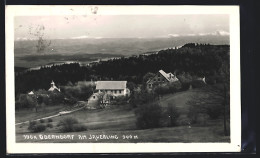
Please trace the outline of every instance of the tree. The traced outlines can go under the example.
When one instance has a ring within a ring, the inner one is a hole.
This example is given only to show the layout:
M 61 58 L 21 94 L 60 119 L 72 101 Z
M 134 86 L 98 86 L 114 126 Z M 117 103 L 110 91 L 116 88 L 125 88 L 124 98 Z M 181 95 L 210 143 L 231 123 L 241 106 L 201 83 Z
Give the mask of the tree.
M 223 79 L 223 93 L 224 101 L 223 99 L 224 117 L 224 134 L 227 135 L 228 135 L 226 124 L 226 108 L 229 107 L 228 105 L 230 101 L 230 91 L 229 87 L 230 83 L 230 71 L 229 62 L 226 62 L 230 60 L 228 60 L 227 60 L 223 62 L 220 70 L 221 75 Z
M 155 74 L 150 72 L 146 73 L 143 77 L 143 83 L 145 83 L 151 78 L 155 76 Z
M 132 94 L 131 97 L 130 103 L 133 107 L 137 107 L 144 104 L 155 101 L 156 97 L 157 98 L 155 93 L 151 93 L 143 89 L 143 90 L 140 91 L 142 92 L 137 92 Z
M 22 94 L 19 96 L 19 99 L 20 107 L 25 108 L 33 108 L 37 107 L 37 105 L 36 96 L 32 95 Z M 37 113 L 37 110 L 36 111 Z
M 136 84 L 132 82 L 127 82 L 127 86 L 131 93 L 132 92 L 133 92 L 136 87 Z
M 167 111 L 170 122 L 169 121 L 169 126 L 175 126 L 178 124 L 176 123 L 178 118 L 179 118 L 180 114 L 178 110 L 175 105 L 171 104 L 173 103 L 168 103 L 167 107 Z
M 189 114 L 188 115 L 190 116 L 191 122 L 196 123 L 196 120 L 197 116 L 199 113 L 206 114 L 212 119 L 216 119 L 220 116 L 223 115 L 224 127 L 224 133 L 227 137 L 228 134 L 226 124 L 227 118 L 226 114 L 227 108 L 230 106 L 227 106 L 229 98 L 228 99 L 227 90 L 224 85 L 224 87 L 219 87 L 207 86 L 201 89 L 204 95 L 198 98 L 198 97 L 193 96 L 191 100 L 188 103 L 190 106 Z
M 137 128 L 143 129 L 152 128 L 160 127 L 160 120 L 162 117 L 162 109 L 160 105 L 155 103 L 150 103 L 148 104 L 144 104 L 140 106 L 136 109 L 135 114 L 137 118 L 136 120 L 136 124 Z

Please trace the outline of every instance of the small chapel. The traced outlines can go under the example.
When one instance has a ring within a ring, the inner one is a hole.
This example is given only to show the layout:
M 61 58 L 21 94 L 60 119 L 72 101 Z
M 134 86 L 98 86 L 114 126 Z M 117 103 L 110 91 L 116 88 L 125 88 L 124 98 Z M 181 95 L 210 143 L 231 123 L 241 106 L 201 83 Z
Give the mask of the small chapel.
M 53 80 L 52 79 L 51 86 L 48 91 L 55 92 L 53 91 L 57 91 L 60 92 L 60 88 L 57 88 Z

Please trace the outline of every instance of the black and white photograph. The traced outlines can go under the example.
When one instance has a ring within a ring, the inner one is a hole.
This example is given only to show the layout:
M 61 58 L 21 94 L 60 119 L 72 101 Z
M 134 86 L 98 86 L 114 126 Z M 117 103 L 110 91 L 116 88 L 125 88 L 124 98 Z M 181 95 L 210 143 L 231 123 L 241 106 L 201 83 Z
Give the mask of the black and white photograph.
M 240 103 L 239 34 L 238 7 L 234 6 L 112 6 L 100 6 L 7 6 L 7 30 L 7 84 L 12 85 L 7 90 L 7 143 L 10 152 L 83 152 L 92 153 L 110 150 L 114 152 L 139 152 L 214 151 L 240 151 Z M 86 148 L 77 148 L 81 145 Z M 24 149 L 27 146 L 33 147 Z

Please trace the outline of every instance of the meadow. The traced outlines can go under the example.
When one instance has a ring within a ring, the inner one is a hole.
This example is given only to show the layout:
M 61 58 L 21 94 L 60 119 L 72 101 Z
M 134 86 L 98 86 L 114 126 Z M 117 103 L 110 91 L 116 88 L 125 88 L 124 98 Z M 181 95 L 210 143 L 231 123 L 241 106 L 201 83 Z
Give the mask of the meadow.
M 164 96 L 158 101 L 161 106 L 166 106 L 170 103 L 176 105 L 177 109 L 181 114 L 178 120 L 178 125 L 174 127 L 165 127 L 146 129 L 137 129 L 136 124 L 135 109 L 128 104 L 124 105 L 114 106 L 105 109 L 85 110 L 76 111 L 76 112 L 52 118 L 51 122 L 46 121 L 38 122 L 40 124 L 52 124 L 53 128 L 47 128 L 46 131 L 38 133 L 30 133 L 27 129 L 29 124 L 27 123 L 16 126 L 16 142 L 23 142 L 30 143 L 28 142 L 55 143 L 93 143 L 97 142 L 118 143 L 126 143 L 130 142 L 134 143 L 147 142 L 182 142 L 186 143 L 191 142 L 230 142 L 230 136 L 224 136 L 223 127 L 223 117 L 221 116 L 217 119 L 212 120 L 205 116 L 200 116 L 197 123 L 193 125 L 187 123 L 187 115 L 190 106 L 189 99 L 199 98 L 205 95 L 199 88 L 173 94 L 169 94 Z M 57 125 L 62 120 L 69 117 L 76 118 L 79 122 L 87 127 L 87 131 L 62 133 Z M 74 140 L 68 139 L 25 139 L 23 135 L 27 135 L 39 137 L 40 134 L 49 135 L 75 135 Z M 28 111 L 28 115 L 24 112 L 16 112 L 16 119 L 20 121 L 33 118 L 32 116 L 34 112 Z M 90 139 L 90 135 L 117 135 L 118 139 L 109 140 L 107 139 Z M 52 114 L 50 111 L 59 111 L 58 107 L 49 110 L 49 113 L 45 111 L 45 115 Z M 79 139 L 79 137 L 84 135 L 89 139 Z M 41 118 L 42 114 L 38 114 L 38 118 Z M 130 136 L 127 140 L 125 136 Z M 35 119 L 37 114 L 35 114 Z

